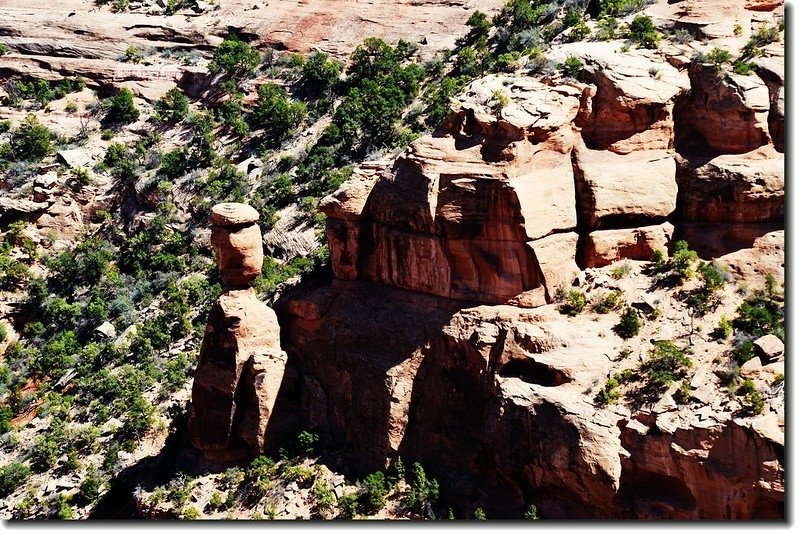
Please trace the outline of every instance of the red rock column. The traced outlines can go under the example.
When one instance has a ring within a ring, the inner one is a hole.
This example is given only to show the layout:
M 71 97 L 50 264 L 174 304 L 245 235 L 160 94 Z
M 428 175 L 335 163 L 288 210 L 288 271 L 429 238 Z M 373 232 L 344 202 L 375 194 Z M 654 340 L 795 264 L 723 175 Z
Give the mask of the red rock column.
M 212 207 L 212 243 L 225 287 L 217 302 L 211 309 L 194 380 L 190 413 L 189 432 L 191 442 L 209 458 L 230 459 L 259 454 L 263 449 L 269 420 L 282 380 L 286 363 L 286 354 L 280 349 L 280 328 L 274 311 L 259 301 L 249 284 L 260 274 L 263 261 L 262 241 L 257 211 L 248 205 L 236 203 L 223 203 Z

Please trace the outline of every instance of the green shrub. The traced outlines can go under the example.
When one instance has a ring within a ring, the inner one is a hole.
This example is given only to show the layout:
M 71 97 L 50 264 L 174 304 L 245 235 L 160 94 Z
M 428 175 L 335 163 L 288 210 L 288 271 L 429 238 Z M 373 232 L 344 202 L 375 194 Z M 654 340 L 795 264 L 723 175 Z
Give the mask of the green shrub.
M 3 134 L 11 130 L 11 128 L 12 124 L 10 120 L 6 119 L 7 120 L 0 120 L 0 134 Z
M 17 160 L 32 161 L 40 161 L 49 154 L 52 148 L 51 140 L 53 136 L 49 129 L 40 123 L 35 115 L 29 113 L 11 136 L 10 145 Z
M 639 45 L 645 48 L 652 49 L 658 48 L 661 37 L 656 28 L 651 17 L 644 15 L 638 15 L 630 23 L 628 31 L 628 37 Z
M 540 518 L 538 512 L 537 507 L 532 504 L 526 510 L 523 515 L 523 518 L 527 520 L 536 520 Z
M 696 252 L 688 248 L 688 243 L 683 240 L 679 240 L 675 245 L 673 253 L 666 265 L 666 267 L 672 276 L 682 281 L 691 278 L 694 273 L 693 267 L 698 258 Z
M 619 383 L 615 378 L 609 378 L 602 389 L 595 395 L 594 400 L 595 403 L 600 406 L 604 406 L 615 403 L 620 397 L 620 393 L 618 389 Z
M 674 32 L 672 36 L 672 40 L 680 44 L 685 44 L 690 42 L 694 40 L 693 34 L 689 31 L 683 28 L 679 28 Z
M 566 297 L 566 301 L 560 308 L 560 313 L 572 316 L 576 316 L 581 312 L 582 312 L 586 305 L 586 300 L 585 296 L 582 292 L 575 290 L 571 290 Z
M 69 498 L 70 499 L 66 493 L 61 493 L 56 496 L 55 502 L 55 508 L 57 512 L 56 515 L 58 519 L 63 520 L 70 520 L 74 519 L 74 511 L 72 507 L 69 502 Z
M 179 508 L 183 507 L 188 501 L 191 495 L 191 490 L 194 484 L 194 480 L 186 475 L 181 474 L 170 480 L 167 491 L 167 497 Z
M 716 47 L 714 47 L 706 56 L 709 62 L 713 64 L 718 71 L 721 70 L 726 63 L 730 63 L 732 59 L 732 55 L 729 51 Z
M 349 493 L 343 495 L 339 498 L 337 503 L 339 510 L 339 518 L 352 519 L 358 514 L 358 505 L 359 497 L 357 493 Z
M 78 111 L 78 107 L 76 103 L 71 101 L 70 101 L 65 104 L 65 108 L 64 109 L 66 113 L 74 113 Z
M 590 27 L 583 20 L 576 25 L 572 28 L 567 36 L 567 40 L 570 42 L 581 41 L 590 35 L 591 31 Z
M 614 16 L 609 16 L 600 19 L 597 23 L 597 29 L 596 38 L 605 41 L 609 41 L 617 37 L 617 31 L 619 28 L 618 20 Z
M 125 160 L 134 156 L 129 152 L 127 147 L 121 143 L 113 143 L 106 148 L 106 153 L 103 157 L 103 163 L 110 167 L 116 167 Z
M 625 302 L 622 291 L 618 290 L 616 290 L 606 293 L 602 296 L 598 296 L 594 301 L 592 306 L 594 311 L 601 314 L 605 314 L 611 311 L 618 310 L 624 306 Z
M 310 456 L 314 454 L 317 445 L 319 441 L 319 435 L 308 431 L 302 431 L 298 436 L 298 443 L 302 452 L 306 455 Z
M 637 311 L 631 307 L 626 307 L 622 313 L 619 322 L 614 329 L 617 334 L 624 339 L 632 338 L 638 334 L 642 326 L 642 322 L 639 318 Z
M 772 282 L 768 281 L 766 290 L 756 290 L 741 303 L 737 309 L 737 315 L 733 322 L 733 326 L 747 334 L 757 338 L 771 333 L 783 340 L 785 336 L 784 317 L 784 306 L 782 296 L 776 295 L 773 277 Z
M 685 374 L 686 368 L 692 367 L 692 362 L 685 352 L 670 341 L 659 340 L 653 343 L 652 347 L 648 352 L 649 360 L 640 365 L 639 369 L 647 376 L 649 385 L 661 390 Z
M 50 434 L 37 436 L 29 452 L 28 459 L 32 469 L 38 473 L 46 471 L 54 466 L 57 462 L 60 451 L 59 445 L 55 437 Z
M 292 101 L 284 88 L 276 84 L 270 83 L 260 86 L 252 115 L 252 123 L 254 128 L 263 128 L 262 139 L 266 147 L 275 147 L 290 136 L 306 115 L 307 111 L 305 105 L 301 102 Z
M 244 478 L 245 486 L 255 492 L 264 492 L 269 489 L 272 485 L 271 479 L 275 473 L 276 467 L 276 463 L 271 458 L 264 456 L 259 456 L 251 462 L 250 467 L 246 470 Z
M 208 505 L 212 511 L 214 511 L 222 509 L 225 503 L 220 492 L 214 491 L 211 496 L 209 500 Z
M 468 39 L 470 42 L 474 42 L 480 39 L 488 38 L 491 27 L 491 24 L 486 14 L 478 10 L 476 10 L 471 14 L 466 23 L 470 28 Z
M 410 488 L 405 500 L 405 506 L 409 509 L 429 518 L 433 518 L 433 507 L 439 496 L 439 483 L 434 479 L 429 479 L 426 474 L 422 466 L 418 463 L 413 463 L 411 471 L 410 483 Z
M 645 4 L 645 0 L 599 0 L 599 14 L 601 17 L 606 16 L 620 16 L 642 8 Z
M 155 103 L 154 108 L 156 116 L 159 120 L 174 124 L 179 122 L 186 118 L 189 108 L 189 100 L 180 88 L 176 87 L 171 89 L 160 99 Z
M 92 180 L 90 172 L 86 169 L 81 167 L 77 167 L 72 169 L 72 174 L 78 183 L 84 186 L 91 184 Z
M 736 60 L 733 65 L 733 69 L 735 73 L 742 75 L 752 75 L 757 65 L 753 62 L 747 62 L 739 60 Z
M 104 100 L 102 104 L 105 113 L 104 120 L 108 122 L 117 123 L 131 123 L 136 121 L 139 117 L 140 113 L 133 101 L 133 93 L 127 88 L 122 88 L 117 94 Z
M 743 49 L 742 58 L 752 58 L 760 55 L 764 52 L 760 49 L 764 46 L 776 41 L 780 40 L 780 27 L 769 27 L 764 24 L 763 23 L 751 37 Z
M 324 95 L 329 95 L 337 82 L 342 72 L 343 66 L 341 62 L 333 60 L 329 60 L 327 54 L 320 52 L 315 52 L 309 56 L 302 68 L 301 83 L 306 90 L 312 95 L 317 98 Z
M 314 509 L 316 514 L 322 517 L 326 516 L 333 511 L 333 509 L 336 504 L 336 497 L 332 488 L 325 483 L 322 479 L 318 479 L 315 483 L 312 492 L 314 499 Z
M 174 180 L 186 173 L 188 166 L 186 152 L 182 149 L 175 149 L 163 155 L 159 171 L 160 174 L 169 179 Z
M 745 379 L 739 388 L 737 393 L 742 397 L 741 402 L 743 412 L 747 415 L 755 416 L 762 413 L 765 405 L 765 402 L 763 398 L 757 391 L 754 383 L 752 379 Z
M 564 61 L 559 67 L 564 76 L 575 79 L 579 79 L 580 73 L 583 66 L 583 62 L 579 58 L 575 56 L 568 56 Z
M 9 49 L 8 48 L 5 44 L 1 43 L 0 44 L 0 56 L 2 56 L 8 53 Z
M 94 465 L 91 463 L 87 469 L 86 474 L 80 485 L 78 494 L 77 495 L 78 501 L 83 504 L 89 504 L 95 502 L 99 496 L 100 490 L 104 482 L 104 481 Z
M 483 509 L 482 508 L 478 508 L 473 512 L 473 516 L 475 520 L 486 520 L 487 518 L 485 513 Z
M 288 481 L 295 482 L 301 485 L 311 482 L 314 475 L 313 469 L 302 465 L 295 465 L 289 464 L 284 467 L 282 476 Z
M 182 510 L 180 514 L 180 519 L 185 520 L 194 520 L 198 518 L 200 513 L 197 508 L 193 506 L 190 506 Z
M 0 470 L 0 498 L 4 498 L 16 490 L 23 485 L 29 477 L 31 472 L 30 468 L 21 462 L 14 461 L 3 466 Z
M 260 62 L 260 56 L 257 50 L 236 36 L 232 36 L 224 40 L 214 51 L 212 60 L 209 64 L 209 71 L 213 74 L 223 73 L 229 76 L 239 77 L 251 75 Z
M 733 327 L 730 319 L 723 315 L 717 327 L 713 330 L 712 335 L 715 339 L 723 340 L 731 337 L 733 333 Z
M 386 500 L 386 493 L 387 491 L 385 477 L 383 473 L 379 471 L 367 476 L 364 482 L 365 494 L 365 502 L 366 508 L 369 513 L 376 513 L 384 507 Z

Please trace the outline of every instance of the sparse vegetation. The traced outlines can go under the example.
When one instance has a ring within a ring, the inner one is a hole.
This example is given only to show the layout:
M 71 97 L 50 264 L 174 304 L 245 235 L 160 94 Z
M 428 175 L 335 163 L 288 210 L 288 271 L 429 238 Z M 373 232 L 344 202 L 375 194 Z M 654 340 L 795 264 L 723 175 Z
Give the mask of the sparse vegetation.
M 661 40 L 661 36 L 654 24 L 652 18 L 646 15 L 638 15 L 630 23 L 628 29 L 628 38 L 635 42 L 641 47 L 651 49 L 657 49 Z
M 621 314 L 619 323 L 615 327 L 615 332 L 621 337 L 625 339 L 632 338 L 639 334 L 639 332 L 642 326 L 642 323 L 636 310 L 631 307 L 626 307 L 622 314 Z
M 583 67 L 583 63 L 578 57 L 574 56 L 568 56 L 564 61 L 559 67 L 564 76 L 575 79 L 579 79 L 581 70 Z
M 560 306 L 560 313 L 571 316 L 576 316 L 583 311 L 586 305 L 586 298 L 584 294 L 577 290 L 572 290 L 567 294 L 565 303 Z

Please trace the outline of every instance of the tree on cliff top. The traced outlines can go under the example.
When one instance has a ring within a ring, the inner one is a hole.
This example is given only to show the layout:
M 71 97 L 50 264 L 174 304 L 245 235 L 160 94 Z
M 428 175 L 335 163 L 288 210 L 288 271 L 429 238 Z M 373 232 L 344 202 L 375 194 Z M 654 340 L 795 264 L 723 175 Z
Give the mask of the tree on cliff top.
M 232 36 L 224 40 L 215 50 L 213 54 L 213 58 L 208 67 L 210 72 L 214 74 L 224 73 L 230 76 L 242 76 L 251 75 L 260 62 L 260 54 L 256 49 L 236 36 Z

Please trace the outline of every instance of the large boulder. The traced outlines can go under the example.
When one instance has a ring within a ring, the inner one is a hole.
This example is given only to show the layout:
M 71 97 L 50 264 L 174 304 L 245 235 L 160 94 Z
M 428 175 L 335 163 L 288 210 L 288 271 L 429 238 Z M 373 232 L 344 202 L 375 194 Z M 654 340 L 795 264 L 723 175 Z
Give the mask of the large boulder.
M 582 45 L 569 45 L 564 49 L 584 60 L 583 79 L 594 84 L 583 91 L 581 107 L 574 123 L 581 128 L 581 134 L 588 147 L 620 153 L 628 153 L 636 150 L 671 149 L 674 141 L 673 121 L 673 107 L 678 96 L 689 88 L 689 80 L 685 73 L 665 62 L 644 56 L 620 54 L 615 43 L 596 43 L 590 49 Z
M 606 266 L 621 259 L 644 260 L 651 260 L 656 251 L 666 252 L 673 236 L 674 226 L 668 222 L 657 225 L 627 229 L 596 230 L 587 235 L 582 265 L 587 268 Z
M 626 155 L 620 155 L 605 151 L 590 150 L 582 148 L 576 152 L 575 165 L 579 215 L 582 225 L 589 229 L 628 228 L 645 224 L 665 221 L 675 210 L 678 190 L 676 179 L 676 164 L 672 155 L 664 150 L 637 151 Z
M 692 170 L 690 162 L 684 161 L 679 174 L 682 217 L 695 221 L 726 221 L 740 223 L 752 223 L 784 220 L 784 157 L 771 146 L 766 146 L 745 154 L 721 155 Z
M 764 82 L 758 77 L 719 72 L 714 65 L 707 64 L 695 64 L 688 69 L 691 82 L 691 90 L 687 106 L 680 111 L 690 123 L 695 132 L 699 134 L 711 150 L 721 153 L 745 153 L 756 149 L 770 142 L 768 119 L 770 107 L 770 97 L 768 89 Z
M 257 211 L 248 205 L 239 203 L 222 203 L 212 207 L 211 216 L 212 229 L 211 242 L 217 256 L 217 260 L 221 277 L 224 283 L 229 286 L 242 286 L 246 285 L 260 275 L 263 262 L 263 250 L 261 233 L 258 223 L 259 215 Z

